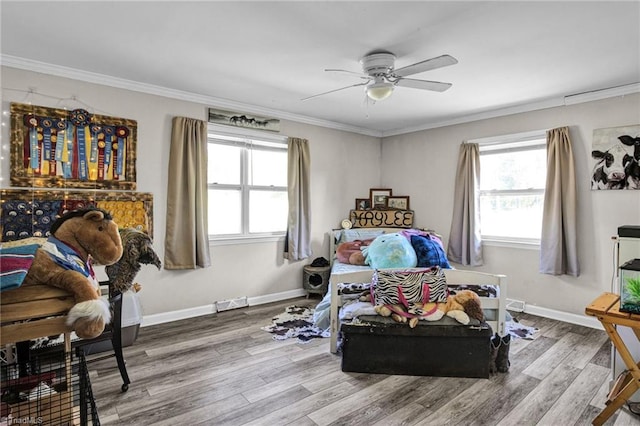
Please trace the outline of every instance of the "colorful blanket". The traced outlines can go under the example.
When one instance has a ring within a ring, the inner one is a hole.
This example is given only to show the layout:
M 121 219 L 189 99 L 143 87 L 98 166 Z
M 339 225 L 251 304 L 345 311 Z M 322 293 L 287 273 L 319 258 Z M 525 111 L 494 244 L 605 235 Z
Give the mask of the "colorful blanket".
M 22 283 L 33 261 L 36 250 L 41 246 L 38 244 L 30 244 L 28 245 L 9 247 L 0 247 L 0 291 L 10 290 L 19 287 Z

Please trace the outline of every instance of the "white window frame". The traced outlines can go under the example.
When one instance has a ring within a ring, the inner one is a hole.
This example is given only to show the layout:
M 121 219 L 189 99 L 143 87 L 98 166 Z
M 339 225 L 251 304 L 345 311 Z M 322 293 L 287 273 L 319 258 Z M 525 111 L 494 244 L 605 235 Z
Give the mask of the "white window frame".
M 226 245 L 250 243 L 260 243 L 276 241 L 284 241 L 286 231 L 263 233 L 248 233 L 249 223 L 249 190 L 283 191 L 287 193 L 287 186 L 281 187 L 249 185 L 248 181 L 248 151 L 243 151 L 241 163 L 241 184 L 207 184 L 207 189 L 237 189 L 241 190 L 242 206 L 242 219 L 241 223 L 242 233 L 238 234 L 227 234 L 221 235 L 209 234 L 209 242 L 213 245 Z M 283 145 L 286 151 L 289 137 L 282 135 L 276 135 L 251 129 L 237 128 L 208 123 L 208 143 L 217 143 L 250 147 L 254 142 L 259 141 L 274 146 Z
M 525 150 L 529 150 L 534 147 L 546 149 L 546 130 L 536 130 L 534 131 L 470 140 L 470 142 L 479 144 L 480 156 L 489 152 L 496 153 L 515 152 Z M 524 248 L 537 250 L 540 246 L 540 238 L 509 237 L 488 235 L 481 235 L 483 245 L 494 246 L 518 248 Z M 507 195 L 537 195 L 545 193 L 545 188 L 530 188 L 532 189 L 514 190 L 480 190 L 480 196 L 500 194 Z

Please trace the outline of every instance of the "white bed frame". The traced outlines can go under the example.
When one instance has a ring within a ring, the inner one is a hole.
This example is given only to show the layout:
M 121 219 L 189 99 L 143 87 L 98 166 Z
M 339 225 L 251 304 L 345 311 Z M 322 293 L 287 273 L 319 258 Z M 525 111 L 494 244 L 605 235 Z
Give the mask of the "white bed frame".
M 481 305 L 484 310 L 497 310 L 496 320 L 486 322 L 502 337 L 505 333 L 506 298 L 507 292 L 507 280 L 505 275 L 491 274 L 466 270 L 452 269 L 445 269 L 444 271 L 448 285 L 459 285 L 463 284 L 476 285 L 492 285 L 498 287 L 498 297 L 493 298 L 481 297 Z M 340 323 L 338 313 L 342 304 L 342 300 L 338 293 L 338 283 L 350 283 L 370 282 L 373 274 L 373 269 L 354 272 L 332 273 L 330 277 L 331 300 L 330 309 L 330 330 L 331 334 L 330 349 L 331 353 L 337 353 L 337 341 L 340 328 Z

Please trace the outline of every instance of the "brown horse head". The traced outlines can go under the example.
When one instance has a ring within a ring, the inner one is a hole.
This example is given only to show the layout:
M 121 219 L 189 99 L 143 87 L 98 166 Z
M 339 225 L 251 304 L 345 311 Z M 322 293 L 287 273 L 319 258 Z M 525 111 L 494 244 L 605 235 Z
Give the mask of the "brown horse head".
M 86 261 L 89 255 L 101 265 L 110 265 L 118 261 L 123 253 L 123 247 L 117 224 L 113 220 L 110 214 L 104 210 L 95 207 L 68 212 L 57 220 L 50 228 L 51 235 L 75 249 L 82 258 Z

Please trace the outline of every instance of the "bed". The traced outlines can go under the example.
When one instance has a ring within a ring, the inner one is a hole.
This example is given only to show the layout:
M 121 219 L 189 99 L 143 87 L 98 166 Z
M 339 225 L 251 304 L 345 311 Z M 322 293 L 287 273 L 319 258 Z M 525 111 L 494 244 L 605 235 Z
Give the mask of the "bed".
M 346 283 L 370 283 L 374 270 L 368 266 L 352 265 L 338 262 L 335 255 L 337 246 L 342 242 L 351 238 L 356 239 L 374 238 L 384 233 L 399 232 L 404 229 L 392 228 L 361 228 L 350 230 L 334 230 L 330 232 L 331 273 L 329 283 L 329 291 L 325 298 L 329 306 L 330 351 L 335 354 L 338 349 L 338 339 L 341 324 L 340 311 L 346 298 L 343 292 Z M 501 336 L 505 335 L 507 280 L 505 275 L 455 269 L 444 269 L 447 284 L 452 291 L 463 288 L 472 290 L 479 294 L 486 321 L 493 331 Z

